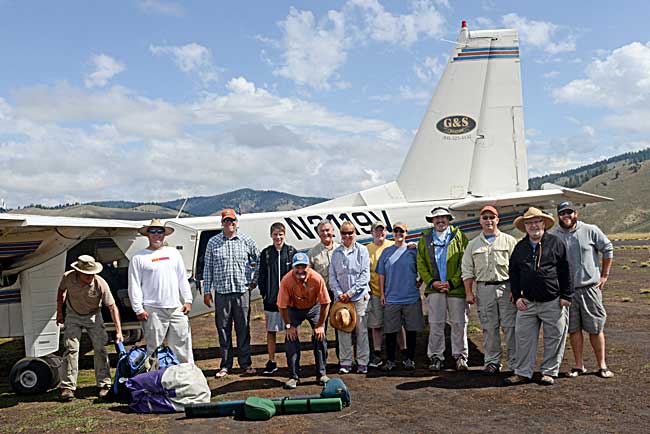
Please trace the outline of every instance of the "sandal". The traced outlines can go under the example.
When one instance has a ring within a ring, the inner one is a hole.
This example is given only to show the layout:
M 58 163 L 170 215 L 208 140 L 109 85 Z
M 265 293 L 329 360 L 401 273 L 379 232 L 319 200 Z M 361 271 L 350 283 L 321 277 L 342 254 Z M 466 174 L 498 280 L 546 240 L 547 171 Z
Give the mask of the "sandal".
M 613 371 L 612 373 L 608 368 L 602 368 L 597 371 L 597 375 L 602 378 L 612 378 L 614 375 Z
M 580 368 L 575 367 L 571 369 L 571 370 L 568 374 L 569 377 L 577 377 L 577 376 L 585 374 L 587 371 L 584 367 Z

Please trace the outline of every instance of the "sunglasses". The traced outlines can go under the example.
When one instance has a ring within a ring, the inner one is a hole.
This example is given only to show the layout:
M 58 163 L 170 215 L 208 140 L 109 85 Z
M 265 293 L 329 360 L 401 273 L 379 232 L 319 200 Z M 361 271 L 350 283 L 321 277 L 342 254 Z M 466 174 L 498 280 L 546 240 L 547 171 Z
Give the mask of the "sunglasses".
M 405 233 L 405 230 L 401 228 L 397 227 L 399 228 L 394 228 L 393 231 L 395 233 Z
M 480 217 L 484 220 L 495 220 L 496 218 L 496 216 L 492 215 L 484 215 Z
M 222 221 L 225 223 L 232 223 L 236 221 L 236 219 L 230 218 L 226 218 Z
M 346 236 L 350 236 L 354 234 L 354 231 L 343 231 L 342 230 L 341 235 Z
M 574 211 L 570 210 L 563 210 L 558 213 L 558 215 L 562 216 L 565 215 L 570 215 L 574 213 Z
M 165 232 L 166 231 L 162 228 L 153 228 L 147 230 L 147 233 L 152 234 L 164 234 Z

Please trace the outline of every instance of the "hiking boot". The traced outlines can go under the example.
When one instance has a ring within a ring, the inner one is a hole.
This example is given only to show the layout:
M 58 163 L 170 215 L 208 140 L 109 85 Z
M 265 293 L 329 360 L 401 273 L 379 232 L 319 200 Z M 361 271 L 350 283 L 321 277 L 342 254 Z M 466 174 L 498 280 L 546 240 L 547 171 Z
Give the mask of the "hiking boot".
M 296 388 L 299 383 L 299 379 L 291 378 L 283 385 L 284 389 L 296 389 Z
M 365 365 L 358 365 L 357 369 L 357 373 L 360 374 L 367 374 L 368 372 L 368 367 Z
M 464 357 L 458 357 L 456 360 L 456 370 L 459 371 L 467 371 L 468 369 L 467 361 L 466 361 Z
M 323 375 L 317 379 L 318 384 L 322 386 L 326 384 L 329 380 L 329 378 L 327 375 Z
M 506 378 L 503 380 L 503 384 L 507 386 L 514 385 L 529 383 L 532 379 L 525 377 L 516 374 Z
M 103 399 L 107 398 L 110 392 L 110 387 L 103 387 L 99 390 L 98 397 Z
M 351 372 L 351 368 L 350 366 L 346 366 L 342 365 L 339 370 L 339 374 L 344 375 L 344 374 L 348 374 Z
M 500 372 L 500 367 L 497 365 L 493 363 L 489 363 L 483 370 L 483 373 L 487 375 L 494 375 Z
M 275 361 L 269 360 L 268 360 L 265 367 L 263 371 L 263 375 L 270 375 L 274 373 L 278 370 L 277 364 Z
M 414 361 L 408 358 L 402 361 L 402 362 L 404 369 L 409 370 L 415 370 L 415 365 Z
M 381 369 L 381 370 L 385 372 L 389 372 L 396 368 L 396 366 L 397 366 L 395 362 L 390 360 L 387 360 L 383 365 Z
M 383 362 L 380 356 L 376 353 L 374 353 L 371 357 L 371 359 L 368 365 L 369 367 L 373 368 L 377 368 L 381 366 Z
M 70 401 L 74 399 L 74 391 L 71 389 L 63 388 L 65 389 L 61 389 L 60 397 L 61 401 L 65 402 Z
M 443 362 L 440 358 L 433 356 L 430 358 L 430 362 L 429 369 L 432 371 L 441 371 Z
M 539 384 L 542 385 L 547 386 L 554 385 L 555 381 L 553 377 L 548 375 L 542 375 L 542 376 L 540 379 Z

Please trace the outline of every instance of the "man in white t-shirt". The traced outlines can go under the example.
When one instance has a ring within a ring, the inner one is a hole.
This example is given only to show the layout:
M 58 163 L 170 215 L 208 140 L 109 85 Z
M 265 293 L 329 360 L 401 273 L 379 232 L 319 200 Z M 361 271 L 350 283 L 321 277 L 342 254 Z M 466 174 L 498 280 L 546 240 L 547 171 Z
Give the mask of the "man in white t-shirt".
M 134 311 L 141 323 L 147 345 L 147 351 L 151 353 L 166 340 L 167 344 L 181 362 L 193 362 L 191 331 L 187 315 L 192 309 L 192 296 L 189 284 L 185 274 L 185 266 L 179 252 L 175 248 L 164 246 L 164 238 L 174 232 L 173 228 L 164 226 L 160 220 L 154 219 L 151 223 L 139 229 L 139 233 L 146 236 L 149 241 L 148 247 L 136 253 L 131 260 L 128 271 L 129 297 Z

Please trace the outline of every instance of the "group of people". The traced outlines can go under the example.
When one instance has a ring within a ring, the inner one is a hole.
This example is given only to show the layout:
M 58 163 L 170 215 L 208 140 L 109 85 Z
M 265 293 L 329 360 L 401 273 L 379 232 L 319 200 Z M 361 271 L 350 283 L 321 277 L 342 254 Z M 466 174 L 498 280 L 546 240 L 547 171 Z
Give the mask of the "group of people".
M 568 333 L 576 361 L 568 376 L 577 376 L 586 372 L 583 361 L 583 329 L 588 335 L 602 379 L 614 376 L 606 365 L 604 328 L 606 317 L 601 292 L 607 281 L 613 258 L 613 245 L 598 227 L 578 221 L 578 209 L 568 201 L 557 206 L 558 227 L 553 216 L 531 207 L 513 223 L 526 236 L 519 241 L 498 229 L 499 211 L 488 205 L 479 211 L 480 234 L 471 241 L 451 222 L 455 219 L 447 207 L 435 207 L 425 218 L 433 226 L 422 233 L 418 243 L 408 242 L 408 226 L 400 221 L 392 224 L 392 240 L 388 240 L 388 225 L 378 220 L 371 225 L 372 241 L 366 247 L 355 240 L 358 230 L 350 220 L 340 224 L 341 243 L 336 241 L 333 223 L 322 219 L 316 227 L 320 241 L 305 254 L 285 243 L 286 227 L 278 222 L 270 225 L 271 244 L 260 252 L 252 238 L 237 230 L 238 216 L 231 208 L 221 212 L 223 231 L 209 240 L 205 253 L 203 281 L 204 304 L 215 307 L 215 320 L 221 351 L 221 362 L 216 378 L 228 376 L 233 368 L 232 328 L 234 322 L 239 367 L 247 374 L 254 375 L 250 346 L 250 291 L 257 286 L 264 301 L 268 359 L 262 374 L 276 373 L 276 333 L 284 331 L 289 378 L 284 388 L 297 388 L 301 376 L 299 327 L 305 320 L 310 324 L 317 382 L 327 383 L 327 327 L 334 326 L 340 374 L 367 373 L 369 368 L 396 369 L 399 347 L 403 369 L 415 370 L 416 336 L 424 327 L 422 287 L 427 308 L 429 328 L 427 351 L 430 371 L 439 371 L 445 367 L 445 324 L 451 325 L 451 353 L 456 371 L 468 370 L 467 324 L 470 306 L 476 304 L 484 339 L 484 373 L 492 376 L 503 369 L 501 329 L 505 338 L 505 360 L 513 375 L 505 379 L 506 385 L 532 381 L 540 328 L 544 328 L 540 384 L 551 385 L 557 379 Z M 149 353 L 165 341 L 182 362 L 193 362 L 191 336 L 187 314 L 192 310 L 192 298 L 181 255 L 175 248 L 164 246 L 164 238 L 174 231 L 156 219 L 139 230 L 150 243 L 131 259 L 128 275 L 130 304 L 141 323 Z M 72 399 L 76 385 L 79 339 L 82 328 L 88 330 L 95 350 L 96 381 L 103 397 L 111 384 L 105 347 L 106 336 L 99 311 L 101 304 L 108 306 L 115 324 L 117 341 L 122 339 L 119 314 L 106 282 L 98 275 L 102 266 L 88 255 L 82 255 L 60 282 L 56 320 L 65 324 L 65 351 L 61 398 Z M 384 336 L 386 357 L 381 358 Z

